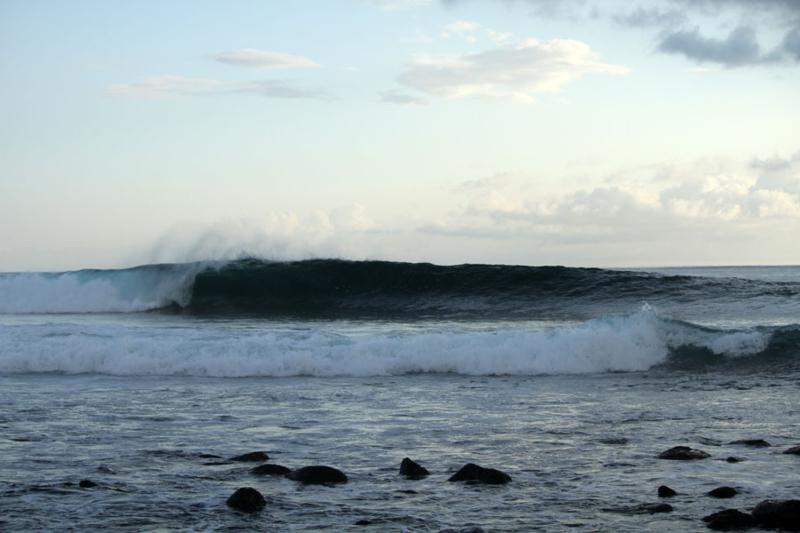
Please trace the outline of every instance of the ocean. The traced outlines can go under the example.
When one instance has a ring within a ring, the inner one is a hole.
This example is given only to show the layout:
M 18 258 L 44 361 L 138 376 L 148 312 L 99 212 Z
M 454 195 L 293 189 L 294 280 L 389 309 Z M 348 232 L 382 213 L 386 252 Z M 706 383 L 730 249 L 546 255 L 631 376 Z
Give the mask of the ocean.
M 488 265 L 445 266 L 375 261 L 316 260 L 285 262 L 246 260 L 151 265 L 119 270 L 0 274 L 0 531 L 112 529 L 122 531 L 461 531 L 703 531 L 703 516 L 729 507 L 748 511 L 761 500 L 800 498 L 799 456 L 781 453 L 800 441 L 800 267 L 719 267 L 647 269 L 601 269 Z M 251 464 L 228 459 L 251 451 L 265 451 L 272 463 L 292 468 L 321 464 L 340 468 L 350 479 L 345 485 L 304 485 L 283 477 L 254 475 Z M 503 470 L 513 479 L 502 486 L 447 481 L 466 462 Z M 249 515 L 226 507 L 226 498 L 239 487 L 255 487 L 267 500 L 263 511 Z M 661 451 L 679 445 L 702 449 L 711 457 L 693 462 L 657 459 Z M 410 457 L 431 471 L 425 479 L 411 480 L 397 474 L 402 458 Z M 705 494 L 723 484 L 737 489 L 735 498 L 720 501 Z M 672 512 L 649 513 L 643 505 L 668 502 Z M 668 499 L 657 496 L 657 486 L 670 485 L 679 494 Z M 765 439 L 769 448 L 733 444 L 741 439 Z

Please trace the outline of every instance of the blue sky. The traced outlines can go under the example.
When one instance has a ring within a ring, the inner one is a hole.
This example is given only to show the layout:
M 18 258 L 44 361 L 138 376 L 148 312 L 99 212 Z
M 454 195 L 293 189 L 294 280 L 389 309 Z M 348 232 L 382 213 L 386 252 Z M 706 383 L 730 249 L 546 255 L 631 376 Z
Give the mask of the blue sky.
M 256 255 L 281 259 L 326 256 L 424 261 L 591 265 L 607 266 L 800 263 L 800 73 L 800 4 L 793 0 L 731 0 L 626 2 L 581 0 L 341 0 L 278 2 L 36 2 L 5 0 L 0 7 L 0 213 L 0 270 L 46 270 Z

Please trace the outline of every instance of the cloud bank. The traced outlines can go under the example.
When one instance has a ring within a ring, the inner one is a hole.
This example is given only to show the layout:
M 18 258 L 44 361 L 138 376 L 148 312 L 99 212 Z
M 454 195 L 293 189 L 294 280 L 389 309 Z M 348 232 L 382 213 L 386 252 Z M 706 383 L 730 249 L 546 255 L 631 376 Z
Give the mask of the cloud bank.
M 534 93 L 557 92 L 567 83 L 593 73 L 616 75 L 625 75 L 629 71 L 626 67 L 601 62 L 594 51 L 586 44 L 577 40 L 556 39 L 545 41 L 528 39 L 513 46 L 502 46 L 477 53 L 471 53 L 458 56 L 421 56 L 410 62 L 397 80 L 400 84 L 432 96 L 451 98 L 471 96 L 501 97 L 523 102 L 530 102 Z

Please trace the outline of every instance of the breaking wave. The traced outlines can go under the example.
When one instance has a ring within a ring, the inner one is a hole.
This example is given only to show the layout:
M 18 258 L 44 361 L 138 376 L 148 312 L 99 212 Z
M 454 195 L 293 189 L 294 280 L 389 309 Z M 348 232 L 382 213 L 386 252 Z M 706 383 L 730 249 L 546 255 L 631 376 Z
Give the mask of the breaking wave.
M 433 264 L 372 261 L 316 260 L 280 262 L 246 259 L 229 262 L 151 265 L 121 270 L 86 270 L 58 273 L 0 274 L 0 313 L 124 313 L 163 309 L 193 315 L 288 317 L 406 318 L 479 319 L 586 318 L 628 310 L 644 301 L 657 305 L 661 302 L 717 302 L 738 304 L 745 301 L 755 302 L 759 308 L 786 306 L 789 314 L 800 312 L 800 283 L 750 280 L 737 278 L 708 278 L 586 268 L 479 265 L 438 266 Z
M 202 327 L 77 324 L 10 325 L 0 327 L 0 373 L 37 373 L 231 377 L 340 376 L 379 376 L 421 373 L 452 373 L 468 375 L 531 375 L 645 371 L 658 366 L 681 369 L 725 365 L 795 364 L 800 358 L 800 325 L 738 330 L 713 329 L 660 317 L 650 308 L 635 313 L 606 317 L 573 324 L 534 329 L 519 326 L 478 330 L 451 326 L 437 328 L 354 331 L 311 326 L 279 327 L 249 327 L 229 321 L 209 322 Z

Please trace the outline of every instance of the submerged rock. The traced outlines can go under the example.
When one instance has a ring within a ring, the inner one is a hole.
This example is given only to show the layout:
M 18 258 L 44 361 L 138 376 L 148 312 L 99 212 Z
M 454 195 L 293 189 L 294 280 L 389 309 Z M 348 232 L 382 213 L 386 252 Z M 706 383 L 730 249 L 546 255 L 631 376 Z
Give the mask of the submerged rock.
M 80 480 L 78 486 L 81 488 L 92 488 L 97 486 L 98 485 L 94 482 L 88 479 L 82 479 L 84 480 Z
M 762 526 L 769 528 L 775 528 L 788 531 L 800 531 L 800 500 L 768 500 L 760 502 L 753 510 L 752 513 L 753 518 Z
M 623 445 L 628 444 L 629 440 L 623 437 L 609 437 L 607 438 L 603 438 L 599 440 L 600 443 L 608 445 Z
M 349 478 L 341 471 L 333 467 L 321 465 L 315 465 L 313 466 L 307 466 L 290 472 L 287 476 L 289 479 L 300 482 L 304 484 L 330 484 L 347 483 Z
M 708 492 L 707 495 L 716 498 L 731 498 L 735 496 L 738 492 L 735 488 L 727 486 L 722 486 L 714 489 Z
M 642 504 L 633 509 L 635 512 L 652 514 L 661 513 L 672 512 L 673 508 L 671 505 L 663 503 L 650 503 L 646 504 Z
M 708 458 L 710 455 L 704 451 L 695 449 L 685 446 L 676 446 L 658 454 L 658 458 L 670 460 L 696 460 Z
M 752 447 L 756 447 L 760 448 L 765 447 L 770 447 L 771 445 L 770 443 L 762 439 L 741 439 L 743 440 L 738 440 L 730 442 L 729 444 L 736 445 L 742 445 Z
M 272 464 L 265 464 L 254 467 L 249 472 L 255 475 L 283 476 L 287 476 L 292 470 L 282 465 Z
M 800 455 L 800 445 L 789 448 L 782 453 L 787 454 Z
M 672 497 L 678 494 L 677 493 L 677 492 L 671 488 L 665 485 L 662 485 L 658 487 L 658 496 L 663 498 L 666 497 Z
M 725 461 L 729 463 L 738 463 L 742 461 L 743 460 L 736 457 L 731 456 L 731 457 L 726 458 Z
M 465 481 L 474 483 L 495 484 L 504 484 L 512 481 L 511 477 L 502 471 L 491 468 L 485 468 L 469 462 L 447 480 L 451 482 L 460 481 Z
M 742 530 L 751 528 L 756 526 L 756 522 L 752 515 L 734 509 L 727 509 L 707 516 L 702 519 L 706 523 L 707 527 L 713 530 L 724 531 Z
M 410 479 L 420 479 L 429 475 L 429 471 L 414 461 L 407 457 L 401 461 L 399 474 Z
M 229 461 L 246 462 L 256 462 L 267 461 L 269 458 L 266 452 L 260 451 L 251 452 L 240 455 L 235 456 L 230 458 Z
M 738 492 L 735 488 L 728 486 L 721 486 L 707 492 L 707 495 L 712 497 L 719 498 L 731 498 L 738 494 Z
M 256 489 L 249 487 L 238 488 L 227 500 L 226 504 L 230 507 L 246 513 L 253 513 L 259 511 L 265 507 L 266 502 L 261 493 Z

